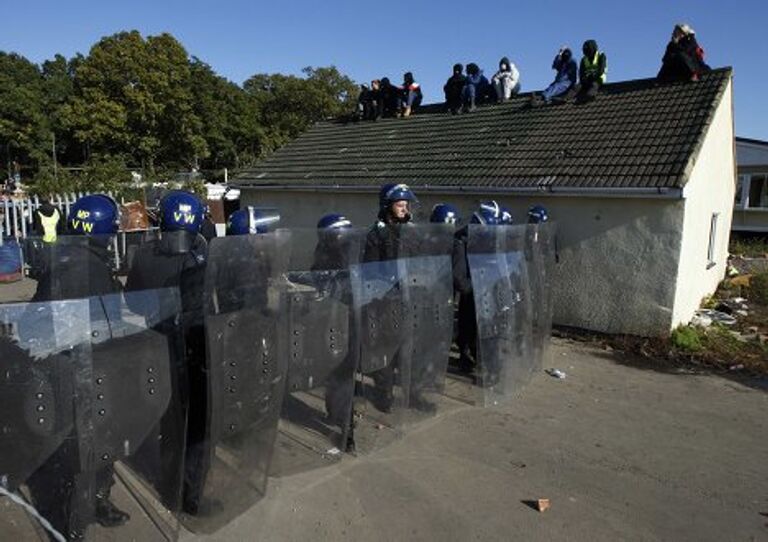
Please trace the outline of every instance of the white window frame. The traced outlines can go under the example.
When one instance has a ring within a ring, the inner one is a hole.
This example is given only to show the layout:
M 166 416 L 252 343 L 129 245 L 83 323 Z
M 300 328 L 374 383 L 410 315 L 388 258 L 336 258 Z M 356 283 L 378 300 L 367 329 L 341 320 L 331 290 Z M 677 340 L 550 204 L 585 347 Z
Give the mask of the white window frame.
M 717 237 L 717 230 L 720 212 L 716 212 L 711 214 L 709 239 L 707 255 L 707 264 L 706 268 L 710 269 L 718 264 L 715 259 L 715 252 Z

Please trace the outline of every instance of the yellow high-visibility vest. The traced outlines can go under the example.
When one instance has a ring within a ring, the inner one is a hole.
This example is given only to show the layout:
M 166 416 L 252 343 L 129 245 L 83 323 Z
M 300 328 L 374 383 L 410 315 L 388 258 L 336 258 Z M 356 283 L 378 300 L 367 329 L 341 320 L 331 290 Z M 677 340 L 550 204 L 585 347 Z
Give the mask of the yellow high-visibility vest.
M 46 243 L 55 243 L 57 240 L 57 226 L 60 219 L 60 215 L 58 210 L 54 209 L 54 211 L 50 217 L 44 215 L 38 211 L 43 231 L 43 241 Z
M 584 57 L 585 69 L 586 73 L 596 73 L 598 69 L 598 62 L 600 54 L 599 49 L 595 54 L 593 59 L 589 59 L 588 57 Z M 607 64 L 604 71 L 601 77 L 601 83 L 605 84 L 607 72 Z

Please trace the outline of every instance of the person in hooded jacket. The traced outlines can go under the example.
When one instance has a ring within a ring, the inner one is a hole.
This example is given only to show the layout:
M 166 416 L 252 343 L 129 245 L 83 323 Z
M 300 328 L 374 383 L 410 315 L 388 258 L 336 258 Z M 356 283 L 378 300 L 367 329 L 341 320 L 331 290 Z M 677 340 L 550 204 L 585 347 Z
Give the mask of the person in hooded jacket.
M 466 68 L 467 79 L 462 93 L 464 108 L 465 112 L 472 112 L 476 109 L 476 105 L 484 100 L 487 96 L 490 89 L 490 85 L 482 70 L 474 63 L 469 63 Z
M 387 117 L 386 118 L 397 116 L 400 104 L 401 90 L 390 82 L 388 78 L 385 77 L 381 79 L 379 89 L 378 112 L 377 118 Z
M 555 98 L 563 96 L 573 88 L 577 80 L 577 66 L 572 57 L 572 51 L 567 47 L 562 47 L 554 59 L 551 68 L 557 72 L 555 79 L 542 93 L 541 97 L 547 105 Z M 532 97 L 532 102 L 537 99 L 535 93 Z
M 457 114 L 461 112 L 463 104 L 463 93 L 467 79 L 463 72 L 464 68 L 462 64 L 458 63 L 453 66 L 453 74 L 446 82 L 443 88 L 445 96 L 445 101 L 447 109 L 453 114 Z
M 711 69 L 704 61 L 704 49 L 698 44 L 693 28 L 686 24 L 678 24 L 674 27 L 670 42 L 667 45 L 662 61 L 662 66 L 657 76 L 658 80 L 663 82 L 686 81 L 697 81 L 702 74 Z
M 600 51 L 595 40 L 588 40 L 584 42 L 582 49 L 583 56 L 580 63 L 579 70 L 579 85 L 574 89 L 577 101 L 591 101 L 596 97 L 599 90 L 606 81 L 607 73 L 607 62 L 605 53 Z
M 423 98 L 422 92 L 419 83 L 415 82 L 412 72 L 406 72 L 404 75 L 404 79 L 402 87 L 401 103 L 400 108 L 402 117 L 407 117 L 411 115 L 414 109 L 418 107 L 421 103 Z
M 499 69 L 492 78 L 492 83 L 495 90 L 497 102 L 502 102 L 508 100 L 520 91 L 520 73 L 514 64 L 510 62 L 507 57 L 503 57 L 499 63 Z

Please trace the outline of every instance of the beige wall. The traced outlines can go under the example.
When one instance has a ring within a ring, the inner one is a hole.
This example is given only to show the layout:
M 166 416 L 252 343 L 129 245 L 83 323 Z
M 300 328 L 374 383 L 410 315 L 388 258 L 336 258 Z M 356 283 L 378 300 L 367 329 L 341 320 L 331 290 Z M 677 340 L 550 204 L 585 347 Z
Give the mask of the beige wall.
M 691 176 L 684 190 L 685 210 L 683 242 L 677 278 L 677 288 L 674 307 L 673 326 L 688 322 L 704 297 L 714 292 L 725 274 L 736 181 L 735 174 L 734 139 L 732 110 L 732 82 L 724 93 L 692 171 Z M 707 252 L 709 243 L 711 218 L 713 213 L 719 213 L 714 255 L 714 266 L 709 267 Z
M 684 201 L 634 198 L 530 197 L 493 197 L 510 208 L 516 222 L 525 222 L 528 207 L 539 202 L 547 207 L 553 220 L 558 222 L 559 261 L 555 274 L 555 323 L 606 332 L 657 335 L 670 331 L 683 218 Z M 317 192 L 301 192 L 276 189 L 245 189 L 242 196 L 243 203 L 276 206 L 281 210 L 283 227 L 306 227 L 315 225 L 319 217 L 328 212 L 342 212 L 358 226 L 373 223 L 376 212 L 376 194 L 344 194 L 336 190 Z M 468 195 L 448 196 L 421 193 L 419 217 L 424 221 L 435 202 L 446 201 L 458 206 L 466 218 L 482 198 Z

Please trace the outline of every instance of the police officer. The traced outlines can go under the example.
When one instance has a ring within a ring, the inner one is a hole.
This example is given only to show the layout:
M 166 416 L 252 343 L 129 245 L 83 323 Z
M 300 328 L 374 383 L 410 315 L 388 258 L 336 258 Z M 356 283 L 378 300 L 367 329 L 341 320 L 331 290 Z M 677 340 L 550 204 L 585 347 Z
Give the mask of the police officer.
M 325 406 L 328 418 L 331 423 L 341 428 L 342 433 L 346 433 L 346 442 L 342 443 L 347 453 L 355 453 L 354 428 L 354 417 L 351 407 L 354 391 L 354 372 L 356 368 L 356 354 L 354 347 L 357 338 L 351 335 L 349 341 L 350 347 L 348 355 L 329 377 L 326 385 Z M 350 263 L 350 247 L 351 239 L 345 235 L 352 227 L 352 222 L 342 214 L 330 213 L 322 217 L 317 223 L 318 233 L 318 242 L 316 246 L 311 271 L 315 272 L 348 270 Z M 351 307 L 351 290 L 342 288 L 341 301 Z M 350 324 L 349 328 L 352 334 L 354 326 Z M 350 322 L 353 316 L 350 310 Z
M 203 487 L 209 467 L 210 453 L 206 436 L 208 391 L 206 372 L 206 356 L 203 307 L 204 282 L 207 257 L 207 243 L 200 233 L 205 207 L 198 197 L 188 192 L 176 190 L 167 193 L 160 201 L 159 208 L 160 238 L 144 243 L 135 253 L 126 283 L 126 291 L 168 288 L 178 288 L 181 299 L 183 344 L 176 344 L 174 349 L 177 357 L 175 390 L 187 410 L 186 445 L 184 452 L 184 471 L 182 505 L 185 512 L 191 515 L 199 514 Z M 165 425 L 164 431 L 173 431 L 178 412 L 170 412 L 161 424 Z M 176 450 L 163 450 L 165 461 L 182 452 Z
M 394 260 L 410 256 L 414 247 L 404 246 L 401 241 L 400 228 L 410 223 L 412 219 L 411 210 L 411 205 L 417 201 L 414 194 L 406 184 L 389 183 L 381 187 L 379 194 L 379 211 L 377 219 L 367 234 L 363 254 L 363 262 L 381 262 Z M 405 354 L 402 343 L 397 349 L 388 365 L 382 369 L 371 373 L 375 386 L 376 395 L 375 400 L 377 408 L 385 412 L 391 411 L 394 400 L 393 390 L 395 369 L 400 365 L 402 356 Z
M 474 371 L 477 361 L 477 326 L 474 295 L 467 253 L 467 246 L 469 234 L 469 225 L 457 230 L 454 248 L 454 284 L 459 296 L 457 345 L 460 355 L 458 367 L 461 372 L 469 374 Z M 489 226 L 502 225 L 507 221 L 511 222 L 511 214 L 505 213 L 503 208 L 495 201 L 481 202 L 477 211 L 473 213 L 470 223 Z
M 118 230 L 119 212 L 116 202 L 106 195 L 88 195 L 79 199 L 71 208 L 67 224 L 69 234 L 85 236 L 81 243 L 72 238 L 64 239 L 51 248 L 52 254 L 44 259 L 33 302 L 45 302 L 103 296 L 119 292 L 121 288 L 112 271 L 109 244 Z M 114 483 L 112 462 L 93 472 L 81 473 L 77 434 L 73 432 L 49 459 L 31 475 L 27 482 L 36 507 L 55 529 L 72 540 L 84 538 L 91 511 L 95 520 L 104 527 L 114 527 L 122 525 L 130 519 L 129 515 L 115 506 L 110 499 L 111 488 Z M 92 306 L 91 317 L 96 318 L 102 307 Z M 95 502 L 89 502 L 92 495 Z

